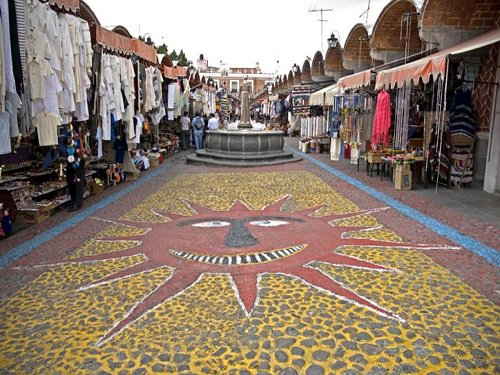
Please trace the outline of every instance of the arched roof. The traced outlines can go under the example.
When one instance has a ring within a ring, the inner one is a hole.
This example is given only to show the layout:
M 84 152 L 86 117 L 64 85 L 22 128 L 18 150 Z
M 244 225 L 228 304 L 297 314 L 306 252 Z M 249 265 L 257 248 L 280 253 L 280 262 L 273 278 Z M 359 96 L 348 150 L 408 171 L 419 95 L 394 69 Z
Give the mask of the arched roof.
M 370 45 L 372 52 L 372 57 L 383 60 L 386 62 L 398 59 L 421 51 L 422 49 L 422 41 L 420 38 L 418 30 L 418 14 L 417 9 L 413 1 L 409 0 L 392 0 L 382 11 L 375 24 L 372 32 Z
M 301 83 L 302 79 L 302 74 L 300 69 L 297 65 L 297 70 L 294 74 L 293 79 L 293 84 L 295 85 L 299 85 Z
M 325 76 L 323 57 L 322 53 L 319 51 L 317 51 L 314 56 L 313 61 L 312 59 L 311 74 L 311 79 L 315 81 L 324 80 Z
M 372 59 L 370 55 L 370 40 L 367 28 L 362 24 L 358 22 L 351 30 L 346 40 L 343 53 L 343 65 L 348 69 L 352 69 L 356 72 L 368 69 L 372 64 Z M 326 65 L 328 66 L 328 53 L 327 56 L 327 61 Z
M 162 58 L 160 64 L 167 67 L 173 67 L 173 63 L 169 55 L 167 54 L 165 54 Z
M 422 39 L 429 43 L 431 48 L 443 49 L 462 42 L 476 36 L 484 33 L 490 30 L 500 28 L 500 4 L 498 0 L 477 0 L 473 1 L 451 0 L 446 1 L 438 0 L 426 0 L 422 6 L 420 19 L 421 35 Z
M 303 64 L 302 68 L 302 72 L 301 77 L 302 83 L 304 82 L 308 82 L 312 81 L 311 74 L 311 68 L 309 60 L 310 59 L 306 59 Z
M 128 30 L 124 26 L 120 25 L 113 27 L 112 31 L 118 34 L 125 36 L 129 38 L 132 38 L 132 36 Z
M 81 18 L 88 22 L 90 26 L 95 25 L 100 25 L 100 23 L 97 17 L 90 7 L 82 0 L 80 0 L 80 18 Z

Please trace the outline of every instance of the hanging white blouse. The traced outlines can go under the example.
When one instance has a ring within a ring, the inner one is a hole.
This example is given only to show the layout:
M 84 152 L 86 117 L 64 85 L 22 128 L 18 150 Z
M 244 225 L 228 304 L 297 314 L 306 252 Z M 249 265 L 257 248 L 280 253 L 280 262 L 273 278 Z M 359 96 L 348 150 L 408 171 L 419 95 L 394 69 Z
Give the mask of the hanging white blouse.
M 114 107 L 112 107 L 112 112 L 115 116 L 116 121 L 122 120 L 124 109 L 123 96 L 122 98 L 121 91 L 120 68 L 120 62 L 118 56 L 112 56 L 111 62 L 112 62 L 111 66 L 112 74 L 112 90 L 114 98 Z
M 80 48 L 82 44 L 81 37 L 80 26 L 80 22 L 78 18 L 69 14 L 65 14 L 68 23 L 69 33 L 73 51 L 73 69 L 74 73 L 75 85 L 74 98 L 75 102 L 82 102 L 81 91 L 79 89 L 83 83 L 82 81 L 81 66 L 79 62 L 80 54 L 81 53 Z
M 91 36 L 88 22 L 80 18 L 81 27 L 80 25 L 82 43 L 84 47 L 83 49 L 85 58 L 84 62 L 85 62 L 86 71 L 89 76 L 92 72 L 92 63 L 93 53 L 91 41 Z
M 9 9 L 7 0 L 0 0 L 0 10 L 2 21 L 1 26 L 3 30 L 2 34 L 3 42 L 3 52 L 4 54 L 3 59 L 5 79 L 5 92 L 16 92 L 16 87 L 13 69 L 12 56 L 11 50 L 10 35 Z
M 61 114 L 68 115 L 75 110 L 74 92 L 76 88 L 76 83 L 75 83 L 73 66 L 74 64 L 73 53 L 73 49 L 69 34 L 69 28 L 66 17 L 62 14 L 58 16 L 59 26 L 59 32 L 61 36 L 61 44 L 62 68 L 60 72 L 58 72 L 58 77 L 61 83 L 62 90 L 59 96 L 59 105 L 61 109 Z
M 62 124 L 62 120 L 59 115 L 48 112 L 42 112 L 36 116 L 33 120 L 34 125 L 37 128 L 39 143 L 40 146 L 49 146 L 58 144 L 58 126 Z
M 45 112 L 49 112 L 54 114 L 59 115 L 58 94 L 63 90 L 56 75 L 52 70 L 52 74 L 46 77 L 44 83 L 44 91 L 43 98 L 35 99 L 32 100 L 31 108 L 32 110 L 32 117 L 36 117 L 40 113 Z
M 45 85 L 46 79 L 54 73 L 48 61 L 42 58 L 38 58 L 29 60 L 27 68 L 28 77 L 28 81 L 32 100 L 39 99 L 43 99 L 45 94 Z
M 0 112 L 4 112 L 5 110 L 5 103 L 6 85 L 4 57 L 3 40 L 3 35 L 2 20 L 0 17 Z
M 58 17 L 56 12 L 49 8 L 46 12 L 45 19 L 46 23 L 44 32 L 48 39 L 51 51 L 50 60 L 51 67 L 56 71 L 61 71 L 61 61 L 62 57 L 61 46 L 61 41 L 60 37 Z
M 51 51 L 47 36 L 43 32 L 33 27 L 27 30 L 26 45 L 28 60 L 31 60 L 41 58 L 48 60 L 50 60 L 51 55 Z

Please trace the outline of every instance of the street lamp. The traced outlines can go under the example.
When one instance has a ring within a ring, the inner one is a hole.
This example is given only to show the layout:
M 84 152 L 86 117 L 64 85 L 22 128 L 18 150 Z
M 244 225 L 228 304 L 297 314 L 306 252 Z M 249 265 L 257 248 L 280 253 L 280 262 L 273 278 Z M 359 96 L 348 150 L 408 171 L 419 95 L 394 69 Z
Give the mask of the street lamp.
M 330 48 L 336 48 L 337 45 L 339 40 L 335 37 L 334 33 L 332 32 L 330 36 L 327 40 Z
M 142 36 L 142 40 L 148 45 L 154 47 L 154 43 L 151 37 L 150 33 L 147 33 Z
M 188 70 L 189 74 L 189 76 L 190 78 L 195 75 L 196 71 L 196 68 L 191 64 L 190 64 L 187 70 Z

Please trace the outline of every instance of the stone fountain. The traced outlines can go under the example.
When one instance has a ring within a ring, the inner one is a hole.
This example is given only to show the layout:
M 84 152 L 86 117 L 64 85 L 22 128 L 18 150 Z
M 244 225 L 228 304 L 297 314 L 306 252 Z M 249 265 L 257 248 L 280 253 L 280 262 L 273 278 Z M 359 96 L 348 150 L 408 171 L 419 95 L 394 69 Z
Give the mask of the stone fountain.
M 284 132 L 272 130 L 271 131 L 265 130 L 263 125 L 258 123 L 253 123 L 250 118 L 249 103 L 249 92 L 250 84 L 245 82 L 242 86 L 241 96 L 242 104 L 240 121 L 235 124 L 230 124 L 227 129 L 207 131 L 205 140 L 204 149 L 197 150 L 195 154 L 187 155 L 187 163 L 227 166 L 250 167 L 272 165 L 294 162 L 302 160 L 302 158 L 295 156 L 292 152 L 284 151 Z

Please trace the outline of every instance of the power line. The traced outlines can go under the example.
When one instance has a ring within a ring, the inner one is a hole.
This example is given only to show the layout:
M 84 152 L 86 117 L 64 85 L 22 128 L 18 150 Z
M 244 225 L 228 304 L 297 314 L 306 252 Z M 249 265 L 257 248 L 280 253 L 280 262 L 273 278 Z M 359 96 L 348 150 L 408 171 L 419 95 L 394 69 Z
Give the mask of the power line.
M 324 53 L 323 46 L 323 23 L 328 21 L 323 18 L 323 12 L 329 12 L 334 10 L 332 9 L 325 9 L 321 8 L 319 9 L 313 9 L 308 11 L 311 12 L 320 12 L 320 19 L 317 21 L 321 22 L 321 50 L 322 54 Z

